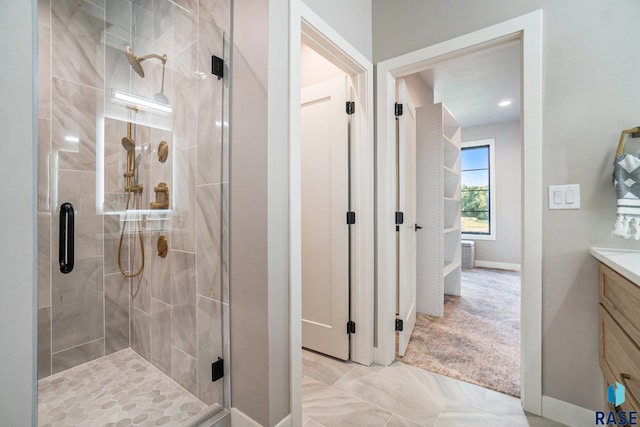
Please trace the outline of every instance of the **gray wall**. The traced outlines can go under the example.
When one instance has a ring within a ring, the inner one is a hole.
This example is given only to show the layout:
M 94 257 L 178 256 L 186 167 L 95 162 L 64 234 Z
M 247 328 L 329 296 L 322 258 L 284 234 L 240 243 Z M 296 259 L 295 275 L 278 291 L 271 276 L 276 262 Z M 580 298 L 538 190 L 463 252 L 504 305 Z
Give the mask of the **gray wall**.
M 34 112 L 34 67 L 36 58 L 31 55 L 34 50 L 35 2 L 19 2 L 3 1 L 0 17 L 0 49 L 4 56 L 1 67 L 0 94 L 0 128 L 5 139 L 0 146 L 0 155 L 3 161 L 0 171 L 0 199 L 3 207 L 0 211 L 0 221 L 3 225 L 1 235 L 3 243 L 0 248 L 0 266 L 2 273 L 0 284 L 0 340 L 3 349 L 0 353 L 0 425 L 28 426 L 35 423 L 36 374 L 35 369 L 35 239 L 36 220 L 35 213 L 35 169 L 34 165 L 36 140 Z
M 361 53 L 370 60 L 372 60 L 372 4 L 371 0 L 301 0 Z
M 269 22 L 285 22 L 288 15 L 286 3 L 263 0 L 239 0 L 234 2 L 233 23 L 234 30 L 231 107 L 230 230 L 230 272 L 232 285 L 230 289 L 232 406 L 266 427 L 275 425 L 290 413 L 288 285 L 288 181 L 287 95 L 288 67 L 286 41 L 279 38 L 288 31 L 286 26 L 271 26 Z M 276 126 L 273 121 L 284 120 L 281 126 Z M 275 9 L 284 5 L 284 10 Z
M 495 138 L 496 216 L 496 240 L 475 240 L 476 260 L 504 263 L 520 264 L 521 248 L 521 151 L 520 121 L 465 128 L 461 130 L 462 142 Z
M 633 19 L 640 14 L 640 3 L 634 0 L 619 0 L 613 8 L 611 3 L 599 0 L 579 1 L 530 0 L 515 2 L 487 0 L 477 4 L 462 0 L 443 1 L 407 0 L 393 1 L 373 0 L 374 58 L 376 62 L 442 41 L 542 8 L 543 12 L 543 195 L 544 204 L 543 219 L 543 394 L 591 409 L 603 408 L 603 385 L 598 362 L 597 304 L 597 264 L 588 253 L 589 246 L 600 245 L 640 248 L 639 242 L 616 239 L 610 235 L 615 218 L 615 198 L 611 181 L 612 161 L 621 130 L 638 125 L 640 88 L 640 57 L 637 53 L 637 41 L 640 37 L 640 27 Z M 548 184 L 581 184 L 581 210 L 547 210 L 546 196 Z

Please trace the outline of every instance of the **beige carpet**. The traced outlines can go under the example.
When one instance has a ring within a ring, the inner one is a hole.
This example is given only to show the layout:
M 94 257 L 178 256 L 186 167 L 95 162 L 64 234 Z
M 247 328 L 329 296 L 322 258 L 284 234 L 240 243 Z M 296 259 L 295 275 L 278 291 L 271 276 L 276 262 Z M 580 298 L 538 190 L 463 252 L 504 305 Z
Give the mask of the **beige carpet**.
M 462 295 L 458 297 L 445 295 L 444 317 L 441 318 L 418 314 L 415 328 L 404 357 L 398 359 L 402 362 L 514 396 L 520 397 L 520 273 L 499 270 L 481 269 L 473 269 L 462 272 Z

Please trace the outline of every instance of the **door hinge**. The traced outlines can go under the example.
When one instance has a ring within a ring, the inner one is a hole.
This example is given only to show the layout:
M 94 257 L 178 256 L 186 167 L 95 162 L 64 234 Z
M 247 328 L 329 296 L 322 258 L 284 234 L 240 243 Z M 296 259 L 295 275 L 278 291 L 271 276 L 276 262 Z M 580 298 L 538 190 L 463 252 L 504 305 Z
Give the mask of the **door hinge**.
M 224 360 L 218 356 L 218 360 L 212 363 L 212 382 L 214 382 L 224 377 Z
M 355 322 L 350 320 L 350 321 L 347 322 L 347 334 L 354 334 L 356 331 L 356 324 Z
M 346 104 L 346 111 L 347 115 L 351 115 L 355 113 L 355 102 L 353 101 L 347 101 Z
M 404 222 L 404 216 L 403 212 L 396 212 L 395 215 L 395 224 L 398 225 L 402 225 Z
M 348 225 L 355 224 L 356 222 L 356 216 L 355 212 L 350 211 L 346 213 L 346 222 Z
M 395 322 L 395 331 L 403 331 L 403 320 L 401 319 L 396 319 Z
M 214 55 L 212 57 L 212 74 L 217 76 L 218 80 L 223 78 L 224 74 L 224 64 L 223 59 Z
M 396 117 L 404 115 L 403 114 L 403 104 L 397 103 L 395 103 L 394 113 Z

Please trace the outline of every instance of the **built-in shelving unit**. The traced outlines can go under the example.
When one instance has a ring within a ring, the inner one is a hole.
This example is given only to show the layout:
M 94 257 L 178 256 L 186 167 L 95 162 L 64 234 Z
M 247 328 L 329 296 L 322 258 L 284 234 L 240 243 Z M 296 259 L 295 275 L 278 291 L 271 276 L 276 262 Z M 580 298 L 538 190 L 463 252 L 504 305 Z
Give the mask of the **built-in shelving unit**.
M 444 294 L 460 295 L 461 256 L 460 171 L 460 127 L 453 116 L 442 103 L 416 109 L 417 135 L 416 141 L 417 157 L 417 222 L 424 227 L 418 236 L 417 261 L 417 311 L 436 316 L 442 316 L 444 311 Z

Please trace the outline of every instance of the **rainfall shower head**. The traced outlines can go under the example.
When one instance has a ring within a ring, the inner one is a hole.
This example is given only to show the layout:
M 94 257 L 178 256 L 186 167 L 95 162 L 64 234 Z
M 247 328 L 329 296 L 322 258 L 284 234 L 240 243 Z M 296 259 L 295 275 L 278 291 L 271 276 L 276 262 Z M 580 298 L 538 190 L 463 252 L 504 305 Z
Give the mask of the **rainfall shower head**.
M 130 46 L 126 45 L 125 44 L 124 49 L 127 59 L 130 64 L 132 68 L 140 77 L 144 78 L 145 76 L 144 70 L 141 64 L 144 60 L 152 58 L 158 59 L 162 61 L 163 67 L 166 63 L 167 59 L 167 55 L 150 54 L 139 57 L 132 50 Z
M 127 59 L 130 64 L 132 68 L 139 76 L 144 78 L 144 71 L 141 64 L 141 60 L 137 57 L 128 45 L 125 45 L 125 52 Z M 124 144 L 124 138 L 123 141 Z

